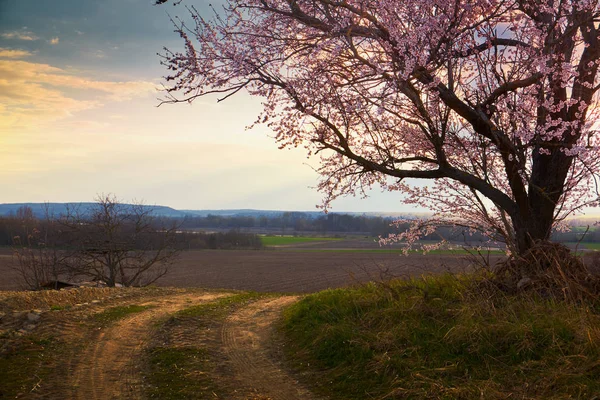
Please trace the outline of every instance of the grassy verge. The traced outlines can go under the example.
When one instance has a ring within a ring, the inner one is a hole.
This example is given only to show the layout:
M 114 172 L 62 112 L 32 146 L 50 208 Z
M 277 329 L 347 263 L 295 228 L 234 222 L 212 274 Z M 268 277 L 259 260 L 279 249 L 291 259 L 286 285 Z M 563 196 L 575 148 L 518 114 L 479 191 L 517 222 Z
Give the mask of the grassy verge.
M 223 367 L 219 361 L 219 350 L 210 345 L 210 332 L 216 332 L 223 321 L 235 308 L 265 296 L 257 293 L 250 292 L 222 298 L 212 302 L 193 306 L 178 312 L 162 324 L 152 345 L 145 351 L 144 362 L 146 366 L 145 376 L 146 398 L 167 399 L 174 400 L 196 398 L 232 398 L 235 393 L 235 387 L 230 387 L 231 383 L 218 378 L 217 368 Z M 178 340 L 171 340 L 174 336 Z
M 395 281 L 386 286 L 371 284 L 360 288 L 331 290 L 309 296 L 286 310 L 281 327 L 287 341 L 286 349 L 293 363 L 321 393 L 333 399 L 396 398 L 432 399 L 513 398 L 543 399 L 590 398 L 600 393 L 600 314 L 593 307 L 572 305 L 533 297 L 484 296 L 472 290 L 477 281 L 472 277 L 456 277 L 447 275 L 411 281 Z

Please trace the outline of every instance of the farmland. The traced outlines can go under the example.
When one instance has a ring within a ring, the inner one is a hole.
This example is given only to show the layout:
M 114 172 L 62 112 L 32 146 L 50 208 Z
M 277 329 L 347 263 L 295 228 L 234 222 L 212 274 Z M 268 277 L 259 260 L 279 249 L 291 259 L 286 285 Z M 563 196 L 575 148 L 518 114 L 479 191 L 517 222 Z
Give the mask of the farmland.
M 478 332 L 491 332 L 476 344 L 495 348 L 503 356 L 501 345 L 519 349 L 530 339 L 520 331 L 539 330 L 540 338 L 555 335 L 554 324 L 530 327 L 527 314 L 516 314 L 521 304 L 508 302 L 510 318 L 489 324 L 472 311 L 489 303 L 452 292 L 435 292 L 438 281 L 453 289 L 463 278 L 438 273 L 473 269 L 463 250 L 444 250 L 440 253 L 400 255 L 397 249 L 381 248 L 371 239 L 315 240 L 272 244 L 261 250 L 193 250 L 183 252 L 169 274 L 156 283 L 158 287 L 114 289 L 81 288 L 68 291 L 0 292 L 0 355 L 0 396 L 38 398 L 176 398 L 279 399 L 293 400 L 366 398 L 362 394 L 378 390 L 391 393 L 409 381 L 414 392 L 428 393 L 430 382 L 435 381 L 435 393 L 428 398 L 445 398 L 438 393 L 479 393 L 482 387 L 493 387 L 497 398 L 518 389 L 536 399 L 549 398 L 540 385 L 513 384 L 513 369 L 502 376 L 506 364 L 495 365 L 490 379 L 471 382 L 457 366 L 478 360 L 470 354 L 457 353 L 450 369 L 445 348 L 438 349 L 450 331 L 461 349 L 462 340 L 473 341 L 464 327 L 477 322 Z M 589 357 L 583 373 L 574 367 L 561 374 L 551 346 L 537 346 L 532 356 L 519 354 L 515 369 L 539 354 L 547 364 L 532 376 L 538 381 L 550 375 L 569 382 L 559 395 L 597 390 L 594 355 L 589 354 L 599 330 L 586 328 L 591 341 L 569 347 L 559 343 L 570 352 L 560 357 Z M 436 359 L 423 366 L 410 359 L 422 380 L 415 379 L 409 367 L 403 379 L 373 380 L 368 365 L 398 367 L 398 355 L 388 350 L 390 328 L 381 328 L 384 322 L 399 330 L 408 325 L 424 333 L 416 338 L 433 338 L 434 345 L 424 340 L 415 343 L 416 355 L 436 349 Z M 0 255 L 0 289 L 18 289 L 15 273 L 10 270 L 11 253 L 5 248 Z M 579 308 L 553 308 L 545 303 L 540 313 L 557 319 L 573 315 L 568 329 L 579 329 Z M 436 277 L 399 283 L 367 285 L 365 281 L 436 274 Z M 320 349 L 337 346 L 332 356 L 346 369 L 327 370 Z M 352 358 L 363 343 L 377 343 L 371 356 L 347 363 L 342 354 Z M 518 327 L 517 334 L 496 336 L 496 325 L 512 333 Z M 350 285 L 354 287 L 301 295 Z M 333 321 L 313 323 L 325 316 Z M 337 321 L 342 312 L 352 314 Z M 333 332 L 329 337 L 316 329 Z M 501 337 L 508 337 L 508 346 L 502 343 Z M 502 310 L 495 306 L 492 317 Z M 454 318 L 460 310 L 465 318 Z M 501 257 L 493 253 L 491 262 Z
M 262 236 L 261 241 L 264 246 L 272 246 L 293 245 L 301 243 L 328 242 L 341 240 L 340 238 L 324 237 L 314 237 L 292 236 Z
M 346 286 L 373 280 L 413 276 L 450 271 L 461 272 L 472 268 L 473 257 L 459 244 L 450 244 L 426 254 L 412 250 L 409 255 L 404 255 L 401 246 L 380 246 L 376 238 L 363 236 L 332 237 L 318 236 L 261 236 L 263 250 L 190 250 L 182 252 L 168 274 L 155 283 L 163 287 L 199 287 L 217 289 L 253 290 L 263 292 L 282 292 L 305 293 Z M 11 268 L 12 258 L 10 248 L 0 248 L 0 290 L 15 290 L 24 289 L 19 282 L 18 275 Z M 584 251 L 599 250 L 597 243 L 585 243 L 567 242 L 567 246 Z M 483 254 L 493 263 L 502 258 L 504 253 L 498 248 L 484 249 Z M 421 241 L 417 246 L 434 242 Z
M 168 274 L 156 283 L 160 286 L 219 288 L 271 292 L 287 292 L 308 293 L 330 288 L 346 286 L 355 283 L 394 277 L 419 276 L 423 274 L 451 271 L 462 271 L 470 265 L 464 254 L 412 254 L 405 256 L 396 251 L 381 250 L 375 242 L 363 243 L 359 241 L 352 246 L 346 241 L 334 241 L 326 245 L 321 242 L 303 243 L 291 248 L 256 250 L 195 250 L 183 252 Z M 21 290 L 16 273 L 10 269 L 11 257 L 9 249 L 3 249 L 0 253 L 0 290 Z M 334 243 L 337 250 L 332 249 Z

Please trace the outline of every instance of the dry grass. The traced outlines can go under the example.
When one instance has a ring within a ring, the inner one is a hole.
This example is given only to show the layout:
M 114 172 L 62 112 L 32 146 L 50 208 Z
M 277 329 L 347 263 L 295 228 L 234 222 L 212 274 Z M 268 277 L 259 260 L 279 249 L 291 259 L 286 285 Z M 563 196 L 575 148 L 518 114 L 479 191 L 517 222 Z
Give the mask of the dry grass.
M 589 399 L 600 392 L 600 304 L 596 302 L 575 302 L 540 296 L 536 291 L 511 294 L 500 291 L 480 291 L 481 285 L 489 276 L 457 276 L 448 275 L 408 281 L 393 281 L 383 285 L 372 284 L 353 289 L 330 290 L 309 296 L 286 311 L 282 329 L 288 339 L 286 349 L 291 361 L 320 392 L 332 399 L 471 399 L 475 398 L 496 399 L 516 398 L 525 399 Z
M 496 267 L 493 280 L 501 290 L 511 293 L 528 291 L 534 292 L 543 297 L 579 302 L 592 301 L 597 301 L 600 290 L 600 277 L 596 274 L 591 273 L 582 258 L 572 253 L 568 248 L 561 244 L 548 242 L 539 242 L 524 254 L 511 256 Z M 595 263 L 593 258 L 591 264 Z
M 152 289 L 142 288 L 93 288 L 83 287 L 78 288 L 63 290 L 28 291 L 18 292 L 0 292 L 0 312 L 15 311 L 22 311 L 35 309 L 46 310 L 53 308 L 61 308 L 90 302 L 96 300 L 100 301 L 118 296 L 129 297 L 135 296 L 139 294 L 146 293 Z

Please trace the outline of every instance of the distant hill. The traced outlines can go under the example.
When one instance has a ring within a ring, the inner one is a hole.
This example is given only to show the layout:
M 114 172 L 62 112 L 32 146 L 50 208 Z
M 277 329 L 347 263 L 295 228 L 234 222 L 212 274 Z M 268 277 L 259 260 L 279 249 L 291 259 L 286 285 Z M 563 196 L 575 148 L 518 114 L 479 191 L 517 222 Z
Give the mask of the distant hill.
M 89 211 L 96 203 L 88 202 L 83 202 L 81 203 L 20 203 L 0 204 L 0 216 L 11 216 L 16 215 L 17 211 L 20 207 L 26 206 L 31 208 L 35 216 L 42 219 L 46 214 L 46 206 L 50 214 L 56 216 L 66 215 L 69 210 L 77 210 L 77 212 L 83 215 L 87 214 Z M 166 206 L 156 206 L 144 205 L 143 207 L 152 210 L 152 214 L 156 216 L 161 216 L 179 218 L 183 217 L 188 214 Z
M 209 215 L 228 217 L 235 216 L 239 216 L 258 217 L 262 216 L 271 217 L 277 217 L 287 213 L 301 214 L 309 218 L 318 218 L 327 215 L 322 211 L 293 211 L 271 210 L 247 209 L 227 209 L 213 210 L 179 210 L 182 212 L 192 216 L 196 216 L 205 217 Z M 329 214 L 375 217 L 394 218 L 401 218 L 414 219 L 420 217 L 427 217 L 429 213 L 403 213 L 381 212 L 330 212 Z
M 182 218 L 186 216 L 194 216 L 205 217 L 209 215 L 228 217 L 236 216 L 257 217 L 263 216 L 268 217 L 277 217 L 287 213 L 301 214 L 306 217 L 311 218 L 318 218 L 326 214 L 321 211 L 292 211 L 270 210 L 246 209 L 196 210 L 177 210 L 168 206 L 152 205 L 145 205 L 144 207 L 152 210 L 153 215 L 158 216 L 176 218 Z M 10 203 L 0 204 L 0 216 L 9 216 L 16 215 L 17 211 L 20 207 L 27 206 L 31 208 L 35 216 L 40 218 L 45 216 L 46 206 L 48 207 L 50 213 L 56 216 L 66 215 L 69 209 L 77 209 L 78 212 L 85 215 L 95 203 L 91 202 L 84 202 L 80 203 Z M 359 216 L 394 218 L 406 218 L 411 219 L 424 216 L 424 214 L 377 212 L 333 212 L 329 214 L 341 214 Z
M 268 210 L 244 209 L 222 209 L 218 210 L 179 210 L 188 215 L 204 217 L 210 215 L 227 217 L 228 216 L 262 216 L 273 217 L 282 215 L 286 211 Z

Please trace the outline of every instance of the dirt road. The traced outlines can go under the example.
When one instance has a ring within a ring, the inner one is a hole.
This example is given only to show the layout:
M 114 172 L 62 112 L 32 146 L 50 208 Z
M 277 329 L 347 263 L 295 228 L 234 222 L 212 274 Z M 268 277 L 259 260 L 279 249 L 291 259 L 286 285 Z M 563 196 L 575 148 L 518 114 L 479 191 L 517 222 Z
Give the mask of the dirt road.
M 241 309 L 228 317 L 222 328 L 222 341 L 226 354 L 231 361 L 237 378 L 241 384 L 269 399 L 276 400 L 310 400 L 316 398 L 306 389 L 299 385 L 295 379 L 271 358 L 269 348 L 271 344 L 272 330 L 272 325 L 284 307 L 296 301 L 297 297 L 286 296 L 272 299 L 261 300 Z
M 152 334 L 153 324 L 178 311 L 193 304 L 208 302 L 229 295 L 224 293 L 208 293 L 199 295 L 191 295 L 187 294 L 166 297 L 144 302 L 138 305 L 145 307 L 150 307 L 146 311 L 132 315 L 107 328 L 92 332 L 91 336 L 86 338 L 88 346 L 74 362 L 70 383 L 73 390 L 69 398 L 78 400 L 117 399 L 129 398 L 134 399 L 142 398 L 139 362 L 142 350 Z
M 13 374 L 11 379 L 23 379 L 23 385 L 13 385 L 18 390 L 13 392 L 0 381 L 0 398 L 48 398 L 96 400 L 105 399 L 183 398 L 253 400 L 274 400 L 317 399 L 308 390 L 300 385 L 275 356 L 272 339 L 273 324 L 280 315 L 283 308 L 298 300 L 297 296 L 271 296 L 222 292 L 208 292 L 195 289 L 162 289 L 147 296 L 110 300 L 107 304 L 97 303 L 58 312 L 50 310 L 42 312 L 36 328 L 25 334 L 15 335 L 14 342 L 6 347 L 11 352 L 4 354 L 0 353 L 0 365 L 4 356 L 8 366 L 22 364 L 24 368 L 21 376 Z M 184 352 L 202 349 L 206 363 L 162 365 L 164 369 L 159 377 L 153 380 L 150 353 L 156 347 Z M 196 385 L 199 379 L 204 382 L 198 391 L 183 390 L 165 395 L 152 394 L 152 385 L 159 389 L 170 382 L 164 375 L 165 371 L 187 379 L 190 385 Z M 101 319 L 114 310 L 136 307 L 135 311 L 111 320 Z M 27 347 L 29 342 L 41 343 L 47 340 L 58 343 L 57 348 L 50 345 L 38 349 L 39 353 L 32 353 Z M 45 369 L 28 369 L 34 356 L 49 366 Z M 196 310 L 196 317 L 185 317 L 188 310 Z M 33 385 L 28 379 L 35 376 Z

